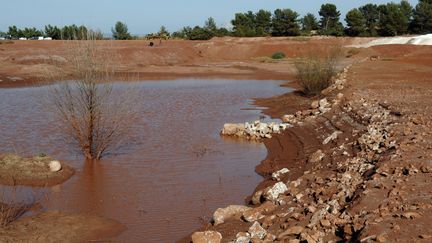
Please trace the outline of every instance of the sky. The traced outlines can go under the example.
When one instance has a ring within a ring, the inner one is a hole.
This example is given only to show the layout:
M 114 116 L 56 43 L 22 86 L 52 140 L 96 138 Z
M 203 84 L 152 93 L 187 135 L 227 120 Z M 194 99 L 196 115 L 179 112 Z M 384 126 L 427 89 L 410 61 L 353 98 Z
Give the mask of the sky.
M 350 9 L 369 3 L 380 4 L 390 2 L 391 0 L 305 0 L 179 0 L 63 0 L 0 0 L 0 31 L 7 31 L 8 26 L 15 25 L 20 28 L 27 27 L 34 27 L 41 29 L 48 24 L 62 26 L 71 24 L 84 25 L 95 29 L 99 29 L 104 33 L 109 33 L 116 21 L 121 21 L 127 24 L 132 34 L 140 35 L 158 31 L 163 24 L 170 32 L 176 31 L 185 26 L 203 25 L 205 20 L 209 17 L 213 17 L 219 26 L 227 26 L 235 13 L 263 9 L 272 11 L 278 8 L 290 8 L 296 11 L 301 15 L 311 12 L 317 16 L 322 3 L 335 3 L 341 13 L 341 21 Z M 408 0 L 414 7 L 418 0 Z

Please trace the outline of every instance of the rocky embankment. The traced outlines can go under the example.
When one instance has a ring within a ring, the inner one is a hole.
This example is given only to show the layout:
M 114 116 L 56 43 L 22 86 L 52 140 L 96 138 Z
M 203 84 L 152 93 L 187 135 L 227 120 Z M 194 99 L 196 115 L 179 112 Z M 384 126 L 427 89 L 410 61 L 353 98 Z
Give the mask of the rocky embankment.
M 328 98 L 313 101 L 310 108 L 282 118 L 283 122 L 292 125 L 286 129 L 300 129 L 313 128 L 319 135 L 320 147 L 308 155 L 306 170 L 297 178 L 289 180 L 290 168 L 277 169 L 271 176 L 272 184 L 254 193 L 248 205 L 233 205 L 215 210 L 212 223 L 207 227 L 208 231 L 196 232 L 192 235 L 192 242 L 234 242 L 238 243 L 257 242 L 335 242 L 341 241 L 364 242 L 388 242 L 396 240 L 406 224 L 413 224 L 430 220 L 431 202 L 418 200 L 425 196 L 410 197 L 407 186 L 416 182 L 430 180 L 432 171 L 432 163 L 413 163 L 399 160 L 408 145 L 422 139 L 421 134 L 414 133 L 412 127 L 423 122 L 405 117 L 383 101 L 365 98 L 351 99 L 341 94 L 346 85 L 346 75 L 349 70 L 345 69 L 330 88 L 324 91 Z M 420 227 L 412 232 L 414 239 L 428 241 L 432 240 L 431 230 L 427 227 Z M 413 192 L 415 187 L 411 186 Z

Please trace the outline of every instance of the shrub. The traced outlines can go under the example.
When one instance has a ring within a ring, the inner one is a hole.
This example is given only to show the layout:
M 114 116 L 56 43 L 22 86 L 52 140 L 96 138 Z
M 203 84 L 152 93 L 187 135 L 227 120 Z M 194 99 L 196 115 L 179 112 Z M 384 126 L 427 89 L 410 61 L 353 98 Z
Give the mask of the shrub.
M 0 228 L 3 228 L 7 226 L 11 223 L 19 218 L 27 212 L 36 204 L 34 200 L 32 202 L 28 203 L 22 201 L 18 201 L 16 195 L 16 189 L 15 187 L 10 191 L 6 191 L 4 188 L 0 193 Z
M 298 82 L 301 87 L 304 94 L 309 95 L 314 95 L 318 94 L 323 90 L 330 86 L 333 78 L 337 73 L 337 70 L 336 70 L 340 54 L 341 53 L 332 50 L 331 53 L 323 57 L 312 55 L 302 59 L 295 65 L 297 73 L 296 77 Z
M 282 52 L 277 52 L 272 55 L 272 59 L 284 59 L 285 58 L 285 54 Z

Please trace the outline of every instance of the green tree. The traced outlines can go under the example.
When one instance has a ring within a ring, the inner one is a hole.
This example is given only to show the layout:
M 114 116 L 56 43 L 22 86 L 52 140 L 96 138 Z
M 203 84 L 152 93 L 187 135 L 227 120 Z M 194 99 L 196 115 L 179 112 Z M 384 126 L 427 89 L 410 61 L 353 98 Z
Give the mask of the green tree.
M 259 36 L 268 36 L 270 33 L 271 32 L 272 20 L 271 21 L 272 16 L 271 12 L 260 9 L 255 15 L 255 24 L 256 34 Z
M 12 38 L 19 38 L 23 36 L 22 33 L 23 32 L 19 29 L 14 25 L 15 26 L 9 26 L 8 29 L 7 35 L 8 35 Z
M 215 20 L 211 17 L 210 17 L 205 21 L 204 28 L 214 33 L 217 31 L 217 26 Z
M 360 7 L 359 9 L 362 13 L 365 19 L 367 29 L 366 30 L 368 35 L 371 36 L 376 36 L 378 35 L 377 31 L 378 27 L 379 19 L 380 14 L 379 13 L 378 6 L 375 4 L 367 4 L 365 5 Z
M 432 32 L 432 0 L 420 0 L 418 4 L 416 6 L 413 13 L 413 19 L 410 28 L 413 33 L 424 34 Z
M 212 38 L 213 36 L 212 32 L 206 29 L 199 26 L 195 26 L 191 31 L 189 34 L 188 39 L 193 40 L 208 40 Z
M 393 36 L 405 34 L 408 32 L 408 27 L 409 21 L 405 15 L 402 9 L 400 4 L 388 3 L 389 4 L 379 6 L 380 15 L 379 26 L 379 34 L 383 36 Z
M 303 17 L 301 21 L 302 25 L 302 30 L 306 32 L 310 32 L 313 30 L 318 30 L 319 26 L 318 22 L 316 18 L 312 13 L 308 13 Z
M 56 26 L 46 25 L 45 28 L 45 36 L 50 37 L 53 39 L 61 39 L 61 30 Z
M 276 9 L 273 16 L 272 21 L 272 35 L 275 36 L 296 36 L 300 34 L 300 28 L 298 19 L 299 15 L 298 13 L 290 9 Z
M 399 5 L 402 12 L 408 21 L 409 22 L 411 22 L 413 15 L 413 8 L 411 4 L 406 0 L 402 0 Z
M 168 38 L 171 36 L 170 32 L 167 30 L 165 26 L 161 26 L 161 27 L 158 33 L 157 34 L 159 37 L 167 39 Z
M 245 37 L 249 37 L 256 36 L 256 31 L 255 26 L 256 28 L 256 23 L 255 14 L 251 11 L 246 12 L 248 13 L 236 13 L 234 18 L 231 22 L 233 26 L 233 32 L 235 36 Z
M 339 21 L 340 17 L 340 13 L 337 9 L 336 5 L 332 4 L 323 4 L 320 9 L 319 12 L 320 17 L 321 15 L 320 24 L 320 33 L 326 35 L 330 35 L 339 36 L 343 35 L 343 26 L 341 22 Z
M 128 28 L 126 24 L 120 21 L 118 21 L 112 29 L 113 38 L 117 40 L 128 40 L 132 39 L 132 37 L 128 31 Z
M 345 30 L 346 34 L 350 36 L 362 36 L 366 35 L 366 20 L 364 16 L 360 10 L 356 8 L 351 10 L 347 13 L 345 20 L 347 24 L 347 28 Z
M 43 36 L 43 33 L 35 28 L 34 27 L 30 28 L 27 28 L 27 27 L 22 30 L 22 37 L 29 38 Z

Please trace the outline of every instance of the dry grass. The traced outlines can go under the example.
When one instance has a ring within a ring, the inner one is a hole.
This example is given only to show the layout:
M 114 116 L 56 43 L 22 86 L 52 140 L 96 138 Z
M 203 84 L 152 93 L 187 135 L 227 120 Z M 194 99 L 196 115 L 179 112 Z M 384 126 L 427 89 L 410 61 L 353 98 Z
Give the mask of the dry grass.
M 32 208 L 35 204 L 34 202 L 28 203 L 21 201 L 17 200 L 16 191 L 15 187 L 10 190 L 4 190 L 0 194 L 0 228 L 5 228 L 11 223 L 18 219 Z
M 298 82 L 302 88 L 303 93 L 306 95 L 316 95 L 331 85 L 333 77 L 337 74 L 337 66 L 341 56 L 341 49 L 336 47 L 332 47 L 324 56 L 320 56 L 311 54 L 304 58 L 298 61 L 295 65 L 297 73 L 296 77 Z

